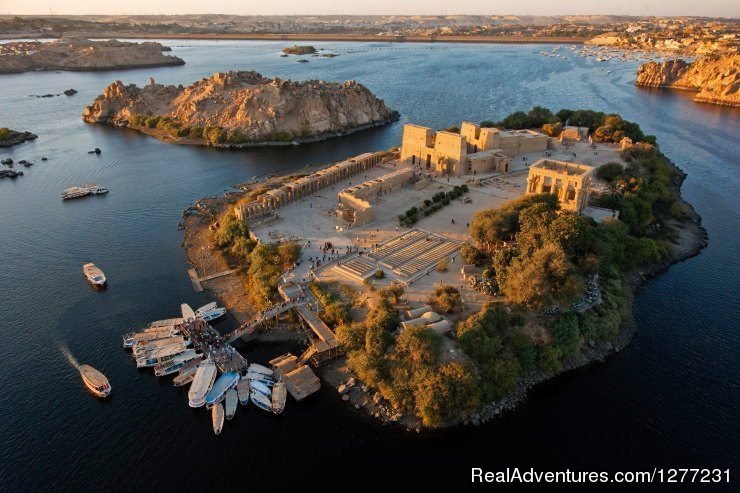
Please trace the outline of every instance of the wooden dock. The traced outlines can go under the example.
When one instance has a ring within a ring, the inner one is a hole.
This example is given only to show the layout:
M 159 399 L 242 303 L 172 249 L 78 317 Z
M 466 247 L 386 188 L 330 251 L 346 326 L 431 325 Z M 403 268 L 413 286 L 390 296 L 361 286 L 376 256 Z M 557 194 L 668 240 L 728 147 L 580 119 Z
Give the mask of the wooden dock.
M 232 274 L 238 271 L 240 269 L 233 269 L 224 271 L 211 275 L 199 277 L 195 269 L 191 267 L 188 271 L 189 276 L 196 292 L 202 292 L 204 288 L 203 289 L 202 283 L 208 281 L 225 276 Z

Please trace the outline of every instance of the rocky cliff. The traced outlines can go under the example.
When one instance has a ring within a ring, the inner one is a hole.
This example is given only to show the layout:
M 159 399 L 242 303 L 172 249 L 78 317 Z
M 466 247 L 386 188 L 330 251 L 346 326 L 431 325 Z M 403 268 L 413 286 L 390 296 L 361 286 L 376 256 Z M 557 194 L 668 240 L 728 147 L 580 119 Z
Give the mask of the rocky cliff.
M 218 145 L 247 145 L 251 144 L 316 140 L 323 137 L 347 133 L 358 129 L 398 120 L 398 113 L 391 110 L 365 87 L 353 81 L 334 83 L 315 80 L 303 82 L 267 78 L 256 72 L 238 71 L 239 72 L 215 73 L 212 77 L 202 79 L 187 87 L 157 84 L 152 80 L 142 88 L 117 81 L 109 85 L 84 112 L 83 119 L 90 123 L 108 123 L 145 130 L 153 129 L 181 139 L 190 143 L 210 143 Z
M 53 42 L 16 42 L 0 44 L 0 73 L 13 73 L 38 70 L 63 70 L 88 71 L 175 65 L 181 65 L 185 63 L 181 58 L 162 54 L 171 49 L 156 42 L 133 43 L 114 40 L 98 41 L 76 38 L 64 38 Z
M 640 66 L 637 74 L 636 85 L 651 87 L 665 87 L 699 91 L 693 100 L 697 101 L 729 106 L 740 106 L 740 55 L 734 54 L 710 58 L 702 58 L 690 63 L 680 59 L 676 60 L 669 60 L 661 63 L 649 62 Z

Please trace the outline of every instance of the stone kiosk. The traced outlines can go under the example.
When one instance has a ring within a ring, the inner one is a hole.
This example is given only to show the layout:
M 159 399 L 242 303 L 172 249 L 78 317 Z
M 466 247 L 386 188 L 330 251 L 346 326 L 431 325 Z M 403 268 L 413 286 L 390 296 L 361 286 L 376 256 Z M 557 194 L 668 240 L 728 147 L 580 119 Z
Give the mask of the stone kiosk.
M 583 164 L 547 159 L 541 159 L 530 167 L 527 182 L 526 194 L 533 194 L 549 193 L 557 196 L 561 209 L 578 213 L 583 212 L 587 205 L 591 180 L 594 168 Z

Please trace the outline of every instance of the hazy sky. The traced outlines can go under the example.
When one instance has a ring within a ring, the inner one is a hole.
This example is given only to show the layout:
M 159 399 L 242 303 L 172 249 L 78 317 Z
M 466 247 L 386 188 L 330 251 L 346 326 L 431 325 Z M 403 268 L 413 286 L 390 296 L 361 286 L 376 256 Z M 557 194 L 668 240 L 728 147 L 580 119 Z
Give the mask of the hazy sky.
M 177 14 L 222 13 L 249 15 L 322 14 L 460 14 L 525 14 L 534 15 L 589 14 L 666 15 L 686 15 L 740 17 L 740 0 L 527 0 L 340 0 L 279 0 L 275 1 L 253 0 L 221 0 L 214 2 L 199 0 L 125 0 L 121 2 L 105 2 L 98 0 L 0 0 L 0 14 L 49 14 L 50 10 L 55 14 Z

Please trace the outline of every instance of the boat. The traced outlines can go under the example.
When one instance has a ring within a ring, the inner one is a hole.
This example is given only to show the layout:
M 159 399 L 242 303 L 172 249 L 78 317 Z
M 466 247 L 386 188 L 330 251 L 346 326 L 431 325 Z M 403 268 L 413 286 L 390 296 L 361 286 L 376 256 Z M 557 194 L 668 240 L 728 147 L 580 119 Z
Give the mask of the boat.
M 250 380 L 250 389 L 258 392 L 268 397 L 271 395 L 271 391 L 269 387 L 264 383 L 260 381 L 254 380 Z
M 186 350 L 186 351 L 168 358 L 167 360 L 158 362 L 155 366 L 155 376 L 163 376 L 170 375 L 178 371 L 185 366 L 185 364 L 195 359 L 198 359 L 202 357 L 200 353 L 198 353 L 194 350 Z
M 212 302 L 202 306 L 195 310 L 195 312 L 196 316 L 200 316 L 203 312 L 209 311 L 214 309 L 218 307 L 216 302 Z
M 270 398 L 259 392 L 252 390 L 250 393 L 250 397 L 253 403 L 259 408 L 272 413 L 272 404 Z
M 220 307 L 222 308 L 215 308 L 211 310 L 206 311 L 200 314 L 198 317 L 205 321 L 208 322 L 218 319 L 224 316 L 227 312 L 226 308 Z
M 95 286 L 100 287 L 104 286 L 107 281 L 106 277 L 102 271 L 93 263 L 88 263 L 83 265 L 83 272 L 88 281 Z
M 180 317 L 176 318 L 165 319 L 156 321 L 150 323 L 147 328 L 144 329 L 144 331 L 153 330 L 162 327 L 168 326 L 181 325 L 184 321 L 184 319 Z
M 194 378 L 196 372 L 201 362 L 201 359 L 194 359 L 189 362 L 184 366 L 180 369 L 178 375 L 173 379 L 173 383 L 175 387 L 181 387 L 191 383 Z
M 246 378 L 251 381 L 260 381 L 270 386 L 274 384 L 275 380 L 272 377 L 264 375 L 264 374 L 248 372 L 245 377 Z
M 225 403 L 226 419 L 231 420 L 234 416 L 236 412 L 238 402 L 237 391 L 234 389 L 230 389 L 232 390 L 227 391 L 225 398 Z
M 90 194 L 95 195 L 101 195 L 109 193 L 109 192 L 108 188 L 95 186 L 90 188 Z
M 184 303 L 182 304 L 181 305 L 181 310 L 184 321 L 185 322 L 189 322 L 194 320 L 197 318 L 195 313 L 191 307 L 188 304 Z
M 253 373 L 259 373 L 270 377 L 273 375 L 273 371 L 270 369 L 262 365 L 255 363 L 251 363 L 248 368 L 248 372 Z
M 152 329 L 142 332 L 125 334 L 123 337 L 123 347 L 129 349 L 136 345 L 136 344 L 180 335 L 180 330 L 174 326 L 170 327 L 165 327 Z
M 189 401 L 189 406 L 193 408 L 202 407 L 205 403 L 205 398 L 215 381 L 217 373 L 216 363 L 211 360 L 207 360 L 200 364 L 196 372 L 192 383 L 188 393 Z
M 188 345 L 184 337 L 180 336 L 174 336 L 138 343 L 132 347 L 132 355 L 137 358 L 143 356 L 152 351 L 171 346 L 182 346 L 184 347 Z
M 110 394 L 112 389 L 107 378 L 99 371 L 89 365 L 83 364 L 78 369 L 82 378 L 84 383 L 91 392 L 98 397 L 108 397 Z
M 242 377 L 238 383 L 236 388 L 238 396 L 239 401 L 241 405 L 247 405 L 249 401 L 249 392 L 250 388 L 248 378 Z
M 89 195 L 91 193 L 89 189 L 85 187 L 72 187 L 64 190 L 61 194 L 62 200 L 68 200 L 72 199 L 79 198 Z
M 272 409 L 273 413 L 277 414 L 281 414 L 284 410 L 287 398 L 287 391 L 285 383 L 282 381 L 278 381 L 273 388 L 271 402 L 272 400 Z
M 226 372 L 220 376 L 211 389 L 205 396 L 205 403 L 207 408 L 210 408 L 223 400 L 227 391 L 233 389 L 237 384 L 239 380 L 239 375 L 234 372 Z
M 161 363 L 163 363 L 180 354 L 186 351 L 185 347 L 181 345 L 177 346 L 171 346 L 148 352 L 144 355 L 136 358 L 137 368 L 147 368 L 156 366 Z
M 222 430 L 224 422 L 224 408 L 220 402 L 213 407 L 212 412 L 212 422 L 213 430 L 216 435 L 220 434 Z

